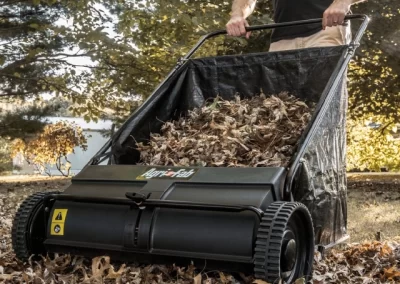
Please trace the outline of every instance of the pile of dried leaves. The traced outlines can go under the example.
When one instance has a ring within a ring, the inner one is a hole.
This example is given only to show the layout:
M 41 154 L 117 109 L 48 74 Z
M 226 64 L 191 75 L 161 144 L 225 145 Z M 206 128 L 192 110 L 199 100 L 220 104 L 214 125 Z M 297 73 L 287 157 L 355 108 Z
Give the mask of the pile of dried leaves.
M 299 138 L 307 125 L 311 117 L 312 109 L 299 99 L 286 93 L 280 93 L 279 95 L 267 97 L 263 94 L 247 99 L 240 99 L 238 95 L 235 100 L 224 100 L 218 97 L 203 107 L 190 111 L 188 115 L 177 120 L 164 123 L 159 134 L 151 133 L 149 144 L 137 143 L 138 149 L 141 153 L 141 160 L 140 164 L 149 165 L 180 166 L 210 166 L 233 167 L 251 167 L 286 166 L 292 156 Z

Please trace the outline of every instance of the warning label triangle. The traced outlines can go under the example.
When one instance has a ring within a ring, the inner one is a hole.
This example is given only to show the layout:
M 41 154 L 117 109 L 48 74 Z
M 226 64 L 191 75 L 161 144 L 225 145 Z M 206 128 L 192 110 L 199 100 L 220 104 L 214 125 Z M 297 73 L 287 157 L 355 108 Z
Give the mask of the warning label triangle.
M 62 214 L 63 213 L 59 212 L 55 219 L 56 220 L 61 221 L 62 219 Z
M 68 209 L 54 209 L 54 210 L 52 218 L 52 222 L 63 223 L 66 221 Z

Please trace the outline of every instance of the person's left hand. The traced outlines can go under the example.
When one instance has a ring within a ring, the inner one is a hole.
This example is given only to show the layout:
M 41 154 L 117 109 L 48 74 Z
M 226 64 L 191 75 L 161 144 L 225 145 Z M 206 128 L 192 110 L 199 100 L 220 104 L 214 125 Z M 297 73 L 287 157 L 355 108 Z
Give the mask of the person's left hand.
M 339 25 L 343 24 L 344 19 L 347 13 L 349 12 L 351 4 L 350 0 L 334 0 L 332 4 L 325 11 L 323 15 L 323 19 L 322 24 L 325 31 L 326 27 L 330 27 Z

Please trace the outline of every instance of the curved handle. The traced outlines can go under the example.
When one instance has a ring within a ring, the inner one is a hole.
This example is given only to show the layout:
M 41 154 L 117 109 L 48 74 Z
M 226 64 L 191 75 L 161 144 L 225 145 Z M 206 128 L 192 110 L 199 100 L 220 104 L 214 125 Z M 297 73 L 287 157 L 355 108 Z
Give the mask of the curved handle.
M 281 23 L 269 24 L 246 27 L 246 31 L 254 31 L 268 29 L 273 29 L 277 28 L 286 27 L 296 26 L 309 24 L 322 23 L 322 17 L 317 19 L 313 19 L 297 21 Z M 363 22 L 354 38 L 352 44 L 358 44 L 358 43 L 366 29 L 367 26 L 370 19 L 367 15 L 359 14 L 355 14 L 351 15 L 347 15 L 344 20 L 359 19 L 363 20 Z M 227 30 L 218 30 L 207 34 L 202 37 L 197 43 L 182 59 L 183 60 L 189 59 L 206 40 L 219 35 L 227 34 Z

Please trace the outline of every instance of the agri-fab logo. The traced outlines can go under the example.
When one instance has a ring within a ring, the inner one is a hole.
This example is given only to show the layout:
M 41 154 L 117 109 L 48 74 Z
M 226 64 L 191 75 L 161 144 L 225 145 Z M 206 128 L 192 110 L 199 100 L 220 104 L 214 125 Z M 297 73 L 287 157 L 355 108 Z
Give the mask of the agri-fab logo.
M 146 179 L 190 179 L 197 171 L 198 170 L 192 169 L 183 168 L 179 169 L 173 169 L 161 170 L 156 168 L 152 168 L 147 170 L 142 174 L 135 179 L 141 180 Z

